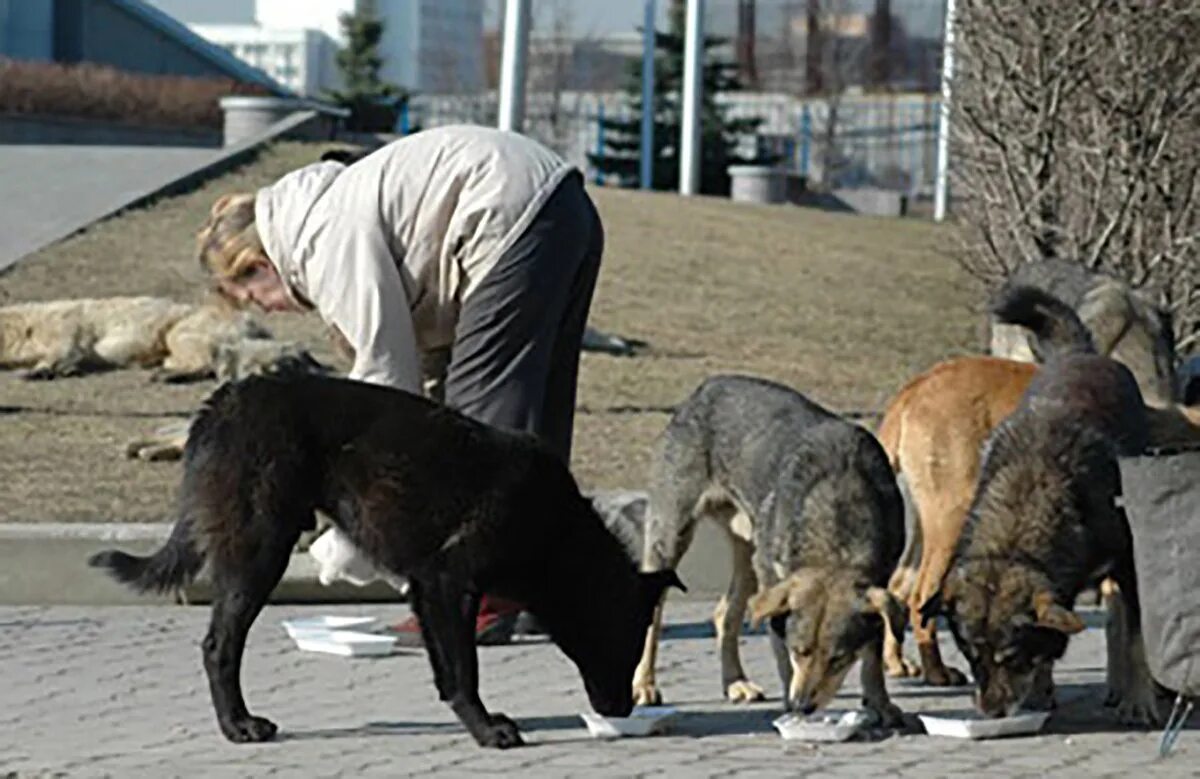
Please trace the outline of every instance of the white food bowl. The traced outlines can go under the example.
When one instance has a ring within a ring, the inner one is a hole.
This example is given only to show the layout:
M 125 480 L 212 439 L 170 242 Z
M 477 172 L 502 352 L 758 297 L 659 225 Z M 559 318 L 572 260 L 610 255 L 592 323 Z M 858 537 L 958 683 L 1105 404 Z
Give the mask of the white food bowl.
M 784 739 L 827 742 L 839 742 L 847 740 L 865 726 L 870 716 L 864 711 L 853 710 L 849 711 L 826 711 L 807 716 L 794 713 L 788 713 L 776 719 L 772 723 Z
M 302 650 L 352 657 L 367 656 L 380 656 L 392 654 L 396 641 L 396 637 L 346 630 L 331 630 L 322 632 L 315 631 L 298 633 L 294 638 L 297 647 Z
M 673 707 L 667 706 L 636 706 L 627 718 L 608 717 L 592 712 L 582 712 L 580 715 L 586 724 L 590 734 L 595 738 L 641 737 L 663 732 L 669 722 L 678 711 Z
M 302 634 L 323 633 L 338 630 L 369 631 L 376 626 L 379 620 L 374 617 L 327 615 L 283 620 L 283 625 L 288 635 L 294 639 Z
M 920 719 L 929 735 L 973 739 L 984 739 L 1008 736 L 1036 734 L 1044 725 L 1051 712 L 1026 712 L 1003 718 L 986 718 L 973 711 L 963 711 L 938 714 L 919 714 Z

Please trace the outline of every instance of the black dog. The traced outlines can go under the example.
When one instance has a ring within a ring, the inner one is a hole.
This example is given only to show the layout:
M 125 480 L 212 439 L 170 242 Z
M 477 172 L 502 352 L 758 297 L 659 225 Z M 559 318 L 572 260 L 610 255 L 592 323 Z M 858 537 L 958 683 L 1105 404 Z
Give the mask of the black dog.
M 515 722 L 487 711 L 479 698 L 474 628 L 481 592 L 493 593 L 523 603 L 580 670 L 592 707 L 602 715 L 627 716 L 633 706 L 630 684 L 654 605 L 668 585 L 682 586 L 673 571 L 638 575 L 619 542 L 609 533 L 563 463 L 532 436 L 501 432 L 425 399 L 395 390 L 325 376 L 255 377 L 217 389 L 191 428 L 185 452 L 178 520 L 167 543 L 150 558 L 113 551 L 99 552 L 88 561 L 138 590 L 165 590 L 191 580 L 209 560 L 214 591 L 211 624 L 203 643 L 203 659 L 220 728 L 231 742 L 270 740 L 277 726 L 248 712 L 240 686 L 241 659 L 248 630 L 283 573 L 299 533 L 313 527 L 316 508 L 328 515 L 378 567 L 409 578 L 413 605 L 423 628 L 437 690 L 480 745 L 504 748 L 522 744 Z

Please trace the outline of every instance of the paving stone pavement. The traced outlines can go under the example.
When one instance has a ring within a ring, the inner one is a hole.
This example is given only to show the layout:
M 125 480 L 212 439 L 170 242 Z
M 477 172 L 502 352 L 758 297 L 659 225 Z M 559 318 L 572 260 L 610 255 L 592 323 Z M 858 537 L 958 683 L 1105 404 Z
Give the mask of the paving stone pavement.
M 577 715 L 587 704 L 575 668 L 548 643 L 532 642 L 480 649 L 482 694 L 487 705 L 518 720 L 529 746 L 505 752 L 477 748 L 436 696 L 423 652 L 410 651 L 379 659 L 350 659 L 299 652 L 282 631 L 281 618 L 320 613 L 368 613 L 395 620 L 407 616 L 404 606 L 319 607 L 269 606 L 252 629 L 242 678 L 251 711 L 280 724 L 280 738 L 264 745 L 230 745 L 217 732 L 198 650 L 208 616 L 204 607 L 0 607 L 0 777 L 52 776 L 179 777 L 240 776 L 471 776 L 513 773 L 524 777 L 609 776 L 920 776 L 924 779 L 1035 776 L 1200 776 L 1200 717 L 1195 717 L 1169 760 L 1155 760 L 1158 734 L 1120 729 L 1103 708 L 1103 630 L 1092 627 L 1075 638 L 1057 673 L 1060 706 L 1043 735 L 973 743 L 918 735 L 892 735 L 841 744 L 814 746 L 782 741 L 769 724 L 777 714 L 779 683 L 763 636 L 744 638 L 743 656 L 750 675 L 774 695 L 774 702 L 739 707 L 720 700 L 717 662 L 708 619 L 711 603 L 670 603 L 666 614 L 671 626 L 660 654 L 660 681 L 666 696 L 684 712 L 669 736 L 608 742 L 590 740 Z M 917 682 L 891 682 L 892 697 L 906 711 L 955 709 L 968 705 L 965 692 L 924 687 Z M 857 674 L 853 672 L 834 706 L 857 704 Z M 956 665 L 961 660 L 946 641 L 943 649 Z

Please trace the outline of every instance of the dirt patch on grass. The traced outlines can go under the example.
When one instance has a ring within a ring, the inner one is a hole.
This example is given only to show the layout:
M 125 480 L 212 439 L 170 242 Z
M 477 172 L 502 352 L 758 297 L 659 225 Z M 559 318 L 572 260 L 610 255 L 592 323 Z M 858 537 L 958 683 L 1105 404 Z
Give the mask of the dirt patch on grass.
M 608 244 L 591 322 L 602 330 L 648 341 L 650 351 L 633 359 L 587 353 L 582 364 L 573 467 L 585 487 L 642 487 L 651 445 L 673 408 L 707 376 L 724 372 L 748 373 L 783 381 L 838 411 L 877 410 L 906 378 L 946 355 L 974 351 L 980 346 L 978 292 L 940 248 L 951 239 L 947 229 L 916 221 L 849 216 L 795 208 L 750 206 L 714 199 L 600 189 L 593 192 L 606 226 Z M 210 383 L 181 387 L 153 383 L 143 370 L 33 384 L 0 373 L 0 521 L 35 520 L 153 521 L 167 516 L 179 466 L 124 460 L 126 441 L 188 413 L 215 387 Z M 192 253 L 192 236 L 217 195 L 264 186 L 291 169 L 318 158 L 325 145 L 287 143 L 270 147 L 254 162 L 189 193 L 119 216 L 24 260 L 0 278 L 5 301 L 138 294 L 196 299 L 203 280 Z M 318 318 L 281 314 L 263 320 L 278 336 L 307 341 L 322 358 L 338 363 Z

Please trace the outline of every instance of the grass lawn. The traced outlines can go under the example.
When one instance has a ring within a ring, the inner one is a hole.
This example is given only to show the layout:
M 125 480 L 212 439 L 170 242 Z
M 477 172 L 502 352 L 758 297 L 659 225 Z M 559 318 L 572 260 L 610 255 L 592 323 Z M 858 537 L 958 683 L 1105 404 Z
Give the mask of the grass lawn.
M 879 219 L 794 208 L 744 205 L 722 200 L 600 188 L 592 190 L 607 228 L 607 247 L 591 323 L 604 331 L 649 341 L 650 351 L 633 359 L 586 353 L 582 366 L 573 467 L 583 486 L 642 488 L 649 451 L 670 410 L 707 376 L 723 372 L 748 373 L 783 381 L 838 411 L 873 412 L 908 377 L 947 355 L 974 351 L 981 346 L 980 292 L 948 256 L 949 229 L 914 220 Z M 192 411 L 213 388 L 212 382 L 182 387 L 151 383 L 146 372 L 133 370 L 47 383 L 25 383 L 10 373 L 0 375 L 0 521 L 144 521 L 166 518 L 179 465 L 125 460 L 124 442 Z M 147 294 L 193 299 L 204 281 L 193 255 L 192 238 L 214 199 L 222 193 L 254 189 L 319 156 L 324 145 L 282 143 L 265 150 L 257 160 L 192 192 L 118 216 L 26 259 L 0 277 L 0 299 L 10 302 L 72 297 Z M 306 340 L 322 358 L 338 363 L 316 316 L 274 315 L 264 321 L 281 337 Z

